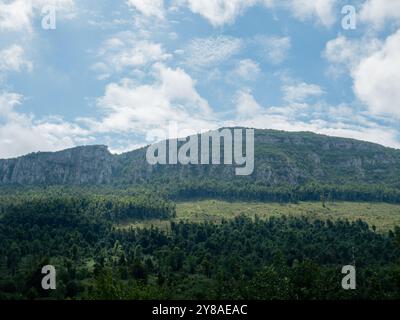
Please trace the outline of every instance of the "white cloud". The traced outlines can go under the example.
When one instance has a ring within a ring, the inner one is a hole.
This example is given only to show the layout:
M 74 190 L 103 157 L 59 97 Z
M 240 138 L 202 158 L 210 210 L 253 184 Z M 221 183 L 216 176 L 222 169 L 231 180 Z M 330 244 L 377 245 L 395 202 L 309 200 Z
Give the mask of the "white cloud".
M 358 65 L 363 58 L 379 49 L 382 45 L 382 41 L 378 39 L 374 38 L 369 38 L 355 39 L 351 40 L 340 34 L 338 37 L 334 39 L 327 42 L 325 50 L 323 54 L 328 61 L 334 64 L 342 65 L 346 68 L 351 69 Z
M 33 8 L 40 10 L 47 6 L 52 6 L 60 13 L 65 14 L 67 15 L 65 16 L 70 18 L 74 16 L 76 8 L 76 5 L 74 0 L 31 0 Z
M 196 0 L 187 0 L 183 1 L 190 9 L 194 13 L 199 14 L 209 21 L 214 27 L 221 26 L 227 24 L 233 23 L 238 16 L 243 13 L 245 9 L 254 5 L 260 1 L 256 0 L 204 0 L 200 1 Z
M 88 131 L 82 129 L 77 125 L 62 121 L 63 120 L 56 117 L 46 120 L 36 120 L 32 115 L 28 115 L 17 111 L 16 108 L 22 104 L 24 98 L 20 95 L 15 93 L 3 92 L 0 96 L 0 158 L 8 158 L 20 156 L 30 152 L 43 151 L 56 151 L 75 146 L 76 144 L 91 141 Z
M 247 9 L 256 5 L 263 5 L 264 7 L 272 9 L 277 8 L 288 10 L 298 19 L 303 21 L 312 19 L 316 19 L 318 23 L 319 23 L 329 28 L 335 21 L 335 11 L 334 11 L 337 0 L 278 0 L 217 0 L 182 0 L 178 1 L 181 5 L 188 6 L 191 11 L 202 16 L 210 22 L 215 27 L 219 27 L 224 25 L 233 23 L 237 17 L 243 14 Z
M 212 123 L 212 111 L 207 102 L 199 94 L 195 88 L 195 81 L 181 68 L 173 69 L 159 63 L 153 67 L 154 82 L 150 84 L 137 84 L 129 79 L 125 79 L 118 83 L 112 83 L 107 86 L 104 95 L 98 101 L 98 105 L 105 115 L 102 119 L 80 119 L 95 132 L 106 133 L 110 132 L 119 133 L 133 133 L 147 134 L 150 129 L 167 127 L 170 122 L 176 122 L 195 131 L 200 128 L 209 127 Z
M 260 75 L 261 71 L 260 65 L 256 62 L 250 59 L 245 59 L 239 61 L 232 73 L 231 76 L 234 81 L 238 77 L 243 80 L 248 81 L 252 81 L 256 80 L 259 75 Z
M 289 51 L 291 47 L 291 39 L 288 37 L 273 37 L 257 36 L 255 39 L 256 44 L 261 48 L 261 53 L 266 61 L 272 64 L 279 64 L 283 62 L 287 57 Z
M 302 21 L 309 20 L 315 18 L 317 21 L 319 23 L 326 27 L 332 26 L 336 20 L 335 17 L 335 7 L 338 0 L 312 0 L 314 1 L 306 0 L 288 0 L 282 2 L 293 14 L 297 18 Z
M 262 129 L 272 129 L 290 131 L 311 131 L 316 133 L 342 137 L 351 138 L 377 143 L 391 147 L 400 148 L 400 143 L 397 137 L 398 133 L 397 128 L 382 124 L 359 113 L 349 106 L 342 105 L 336 106 L 330 106 L 322 104 L 311 104 L 299 103 L 278 107 L 269 107 L 265 108 L 260 105 L 249 91 L 245 91 L 237 93 L 236 114 L 236 120 L 226 120 L 223 126 L 239 126 L 252 127 Z
M 395 0 L 367 0 L 363 5 L 361 9 L 360 16 L 361 21 L 372 23 L 375 27 L 379 28 L 383 26 L 386 22 L 390 21 L 394 21 L 396 24 L 400 24 L 400 2 Z
M 26 70 L 31 71 L 33 66 L 31 61 L 28 60 L 25 56 L 24 50 L 21 46 L 17 45 L 13 45 L 9 47 L 0 51 L 0 72 L 4 72 L 13 71 L 18 72 L 25 68 Z
M 262 112 L 262 108 L 261 107 L 254 98 L 250 91 L 248 90 L 241 90 L 236 93 L 236 110 L 237 118 L 240 119 L 247 119 L 252 118 L 256 115 L 261 113 Z
M 227 36 L 217 36 L 219 37 L 201 38 L 193 39 L 190 43 L 188 47 L 185 51 L 187 64 L 190 66 L 206 67 L 215 64 L 223 62 L 239 52 L 242 46 L 242 41 L 243 40 Z
M 16 31 L 25 30 L 32 31 L 31 20 L 33 13 L 32 6 L 29 1 L 23 0 L 17 0 L 10 2 L 0 0 L 0 31 Z
M 290 102 L 302 102 L 306 100 L 311 97 L 317 97 L 323 95 L 324 93 L 320 86 L 313 84 L 309 84 L 302 82 L 303 83 L 298 83 L 289 85 L 289 84 L 283 86 L 282 88 L 284 95 L 284 97 L 285 101 Z
M 40 15 L 43 8 L 48 5 L 54 6 L 56 9 L 59 17 L 71 18 L 75 16 L 76 10 L 74 0 L 14 0 L 10 1 L 0 0 L 0 31 L 24 31 L 29 33 L 33 31 L 32 22 L 35 13 Z
M 162 0 L 127 0 L 128 5 L 134 8 L 142 14 L 147 17 L 156 17 L 160 19 L 164 19 L 164 1 Z
M 354 84 L 354 89 L 357 96 L 368 106 L 370 111 L 375 114 L 381 114 L 392 115 L 400 119 L 400 75 L 399 71 L 400 61 L 400 30 L 388 37 L 381 49 L 364 58 L 357 67 L 353 70 Z
M 166 53 L 161 44 L 146 40 L 138 39 L 130 33 L 125 33 L 127 32 L 115 36 L 105 41 L 102 45 L 98 55 L 101 61 L 93 65 L 92 69 L 96 70 L 100 75 L 100 79 L 104 79 L 111 75 L 112 73 L 126 71 L 127 69 L 131 70 L 152 64 L 151 63 L 165 61 L 173 56 L 167 53 Z
M 325 51 L 325 56 L 332 64 L 330 68 L 336 70 L 347 70 L 353 81 L 354 93 L 368 108 L 371 113 L 376 115 L 393 116 L 400 118 L 400 74 L 397 72 L 400 61 L 400 29 L 397 32 L 390 36 L 384 41 L 374 38 L 366 38 L 354 40 L 350 40 L 342 36 L 328 42 Z

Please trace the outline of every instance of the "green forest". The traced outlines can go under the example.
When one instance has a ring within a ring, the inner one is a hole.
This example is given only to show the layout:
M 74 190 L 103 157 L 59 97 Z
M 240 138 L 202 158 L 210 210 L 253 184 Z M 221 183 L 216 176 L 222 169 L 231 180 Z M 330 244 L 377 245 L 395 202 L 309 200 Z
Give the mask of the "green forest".
M 237 216 L 232 219 L 223 219 L 217 222 L 176 221 L 176 201 L 187 198 L 181 191 L 181 186 L 177 184 L 173 189 L 149 189 L 76 188 L 54 187 L 19 190 L 3 189 L 0 198 L 0 299 L 223 299 L 300 300 L 353 299 L 400 299 L 400 228 L 395 226 L 387 232 L 380 232 L 363 221 L 320 219 L 305 216 L 296 217 L 283 215 L 268 218 Z M 235 194 L 234 185 L 228 185 L 218 194 L 203 194 L 200 188 L 196 197 L 234 198 L 241 194 L 250 201 L 257 193 L 262 201 L 295 202 L 306 199 L 318 200 L 321 208 L 339 200 L 398 202 L 396 193 L 386 189 L 360 187 L 352 193 L 346 191 L 347 186 L 337 189 L 321 186 L 298 189 L 283 188 L 270 193 L 243 188 Z M 344 265 L 355 265 L 357 273 L 357 290 L 343 290 L 341 283 L 344 276 L 340 271 Z M 43 290 L 41 267 L 52 264 L 57 270 L 57 290 Z M 140 228 L 120 228 L 116 226 L 132 221 L 149 221 L 154 219 L 170 221 L 168 230 L 151 226 Z

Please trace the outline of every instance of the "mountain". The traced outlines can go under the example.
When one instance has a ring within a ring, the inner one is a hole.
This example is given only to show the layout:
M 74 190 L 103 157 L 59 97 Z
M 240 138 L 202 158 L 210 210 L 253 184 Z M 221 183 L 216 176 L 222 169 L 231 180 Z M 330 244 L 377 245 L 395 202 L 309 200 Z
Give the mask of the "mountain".
M 155 181 L 185 181 L 191 179 L 197 180 L 213 179 L 221 182 L 242 181 L 254 182 L 267 186 L 290 185 L 302 185 L 312 182 L 340 185 L 345 184 L 380 184 L 394 188 L 400 188 L 400 150 L 385 147 L 372 143 L 350 139 L 333 137 L 306 132 L 289 132 L 270 130 L 255 130 L 255 171 L 250 177 L 240 177 L 235 175 L 235 167 L 228 165 L 149 165 L 146 160 L 146 147 L 119 155 L 110 154 L 106 146 L 84 146 L 57 152 L 40 152 L 12 159 L 0 160 L 0 185 L 105 185 L 138 184 Z

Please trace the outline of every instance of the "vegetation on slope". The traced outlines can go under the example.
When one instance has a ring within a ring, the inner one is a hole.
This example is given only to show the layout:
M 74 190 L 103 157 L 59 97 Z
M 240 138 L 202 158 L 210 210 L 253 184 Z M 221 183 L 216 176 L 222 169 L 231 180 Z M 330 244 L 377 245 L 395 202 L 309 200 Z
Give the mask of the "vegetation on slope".
M 237 201 L 231 202 L 220 200 L 201 200 L 197 201 L 192 201 L 178 202 L 176 206 L 176 217 L 172 219 L 153 219 L 126 221 L 117 224 L 117 228 L 150 228 L 153 226 L 165 230 L 169 230 L 171 221 L 177 222 L 184 221 L 190 223 L 201 223 L 205 222 L 214 223 L 221 223 L 222 220 L 228 220 L 243 216 L 253 220 L 257 218 L 264 220 L 274 217 L 278 218 L 283 216 L 292 217 L 306 217 L 312 220 L 333 220 L 331 221 L 343 220 L 356 221 L 361 220 L 367 222 L 373 230 L 382 233 L 386 233 L 394 229 L 395 226 L 400 225 L 400 205 L 381 203 L 357 202 L 326 202 L 324 206 L 322 202 L 277 203 L 251 202 L 241 202 Z
M 283 216 L 266 219 L 258 217 L 251 219 L 241 216 L 228 220 L 222 219 L 217 223 L 173 222 L 168 230 L 153 228 L 115 228 L 115 224 L 121 224 L 126 219 L 154 219 L 154 213 L 158 212 L 157 218 L 173 217 L 175 209 L 172 203 L 165 201 L 162 207 L 158 198 L 137 199 L 133 196 L 110 196 L 104 195 L 75 197 L 33 194 L 22 196 L 21 194 L 14 197 L 1 196 L 0 233 L 0 299 L 156 299 L 374 299 L 400 299 L 400 228 L 395 228 L 387 233 L 374 232 L 364 221 L 332 220 L 328 218 Z M 341 267 L 354 263 L 357 269 L 357 290 L 347 292 L 341 288 Z M 45 291 L 41 289 L 41 268 L 48 264 L 55 265 L 57 272 L 57 291 Z M 142 216 L 143 203 L 147 214 Z
M 8 228 L 2 229 L 2 241 L 9 238 L 20 241 L 26 241 L 22 257 L 18 246 L 11 242 L 11 251 L 6 249 L 2 257 L 8 257 L 6 273 L 1 276 L 1 293 L 3 298 L 44 298 L 49 297 L 66 298 L 125 299 L 131 298 L 238 299 L 293 299 L 398 298 L 399 290 L 397 286 L 399 274 L 397 264 L 393 263 L 400 257 L 392 239 L 373 233 L 361 222 L 351 224 L 344 222 L 335 223 L 318 221 L 312 223 L 304 219 L 277 219 L 253 222 L 240 218 L 219 225 L 201 224 L 174 224 L 169 235 L 156 230 L 113 232 L 99 229 L 92 240 L 85 238 L 86 230 L 69 231 L 63 227 L 58 230 L 58 238 L 49 238 L 47 232 L 41 233 L 28 229 L 22 237 L 18 227 L 14 236 Z M 51 293 L 42 291 L 38 284 L 38 273 L 41 263 L 53 263 L 60 272 L 57 290 Z M 340 288 L 341 266 L 353 262 L 353 247 L 358 268 L 359 289 L 349 293 Z
M 176 182 L 186 183 L 195 180 L 206 181 L 210 179 L 217 180 L 221 183 L 254 184 L 266 187 L 317 185 L 360 185 L 373 186 L 377 185 L 398 190 L 400 186 L 400 151 L 371 143 L 349 139 L 331 137 L 304 132 L 291 133 L 282 131 L 266 130 L 255 130 L 255 171 L 250 177 L 236 177 L 234 166 L 220 165 L 149 165 L 146 160 L 146 149 L 144 148 L 120 155 L 111 155 L 105 146 L 81 147 L 54 153 L 37 153 L 14 159 L 0 160 L 0 185 L 28 185 L 39 186 L 58 185 L 87 186 L 100 185 L 119 186 L 151 184 L 155 181 L 174 186 Z

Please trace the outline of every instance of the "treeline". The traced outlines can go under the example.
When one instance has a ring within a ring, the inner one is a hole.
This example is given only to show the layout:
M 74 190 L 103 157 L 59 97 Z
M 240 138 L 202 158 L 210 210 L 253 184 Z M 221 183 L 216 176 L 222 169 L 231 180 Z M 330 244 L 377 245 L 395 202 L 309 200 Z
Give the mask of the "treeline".
M 39 225 L 36 220 L 6 220 L 0 217 L 0 299 L 233 299 L 400 299 L 399 239 L 400 233 L 399 228 L 387 235 L 376 233 L 364 222 L 310 220 L 306 218 L 272 218 L 266 221 L 258 219 L 252 220 L 242 217 L 216 224 L 172 223 L 168 232 L 157 229 L 116 230 L 110 224 L 95 223 L 79 215 L 81 222 L 74 225 Z M 41 289 L 41 267 L 47 264 L 55 265 L 57 272 L 57 291 L 45 291 Z M 341 267 L 354 263 L 357 269 L 357 290 L 345 291 L 341 286 Z
M 102 220 L 113 222 L 118 222 L 131 219 L 167 219 L 175 216 L 175 203 L 156 196 L 140 195 L 132 196 L 90 195 L 68 195 L 36 193 L 37 194 L 25 194 L 13 196 L 6 196 L 0 197 L 0 213 L 3 217 L 3 221 L 10 223 L 27 221 L 41 225 L 68 225 L 75 226 L 81 220 L 80 217 L 95 222 Z
M 166 196 L 174 200 L 185 200 L 207 198 L 213 198 L 227 200 L 234 200 L 251 201 L 295 203 L 299 201 L 364 201 L 394 203 L 400 203 L 400 190 L 380 185 L 364 185 L 360 184 L 350 185 L 323 185 L 315 183 L 299 186 L 285 185 L 272 187 L 266 186 L 261 183 L 244 182 L 240 183 L 228 182 L 223 182 L 215 180 L 178 182 L 173 184 L 164 184 L 164 189 Z
M 94 195 L 98 197 L 95 202 L 110 201 L 116 203 L 120 201 L 125 207 L 129 201 L 138 203 L 133 207 L 148 207 L 151 202 L 150 211 L 173 211 L 173 201 L 200 199 L 211 199 L 271 202 L 294 203 L 301 201 L 321 201 L 325 202 L 344 201 L 359 201 L 394 203 L 400 203 L 400 189 L 377 184 L 337 184 L 333 185 L 316 183 L 310 183 L 303 185 L 290 185 L 270 186 L 247 179 L 240 179 L 230 182 L 207 179 L 203 180 L 199 179 L 181 181 L 168 178 L 163 178 L 137 185 L 124 185 L 81 187 L 58 186 L 38 187 L 0 187 L 0 191 L 3 195 L 0 200 L 14 197 L 31 198 L 46 194 L 50 198 L 60 198 L 65 197 L 93 199 Z M 142 217 L 146 219 L 146 214 Z

